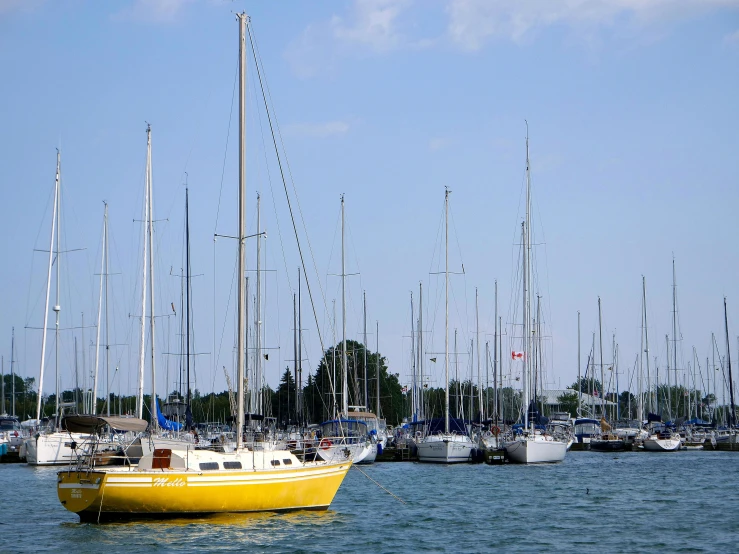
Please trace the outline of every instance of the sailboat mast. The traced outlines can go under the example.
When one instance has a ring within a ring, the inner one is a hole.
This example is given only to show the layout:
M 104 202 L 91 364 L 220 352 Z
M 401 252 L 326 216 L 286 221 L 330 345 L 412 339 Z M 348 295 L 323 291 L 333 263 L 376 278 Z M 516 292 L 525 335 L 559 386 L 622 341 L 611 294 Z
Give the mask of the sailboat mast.
M 676 388 L 678 383 L 677 376 L 677 299 L 677 290 L 676 279 L 675 260 L 673 255 L 672 265 L 673 281 L 673 322 L 673 369 L 675 373 L 675 382 Z M 672 396 L 672 390 L 670 389 L 669 395 Z M 678 406 L 676 406 L 677 411 Z M 672 419 L 672 412 L 671 417 Z
M 244 419 L 244 365 L 245 361 L 244 334 L 244 316 L 246 300 L 245 281 L 245 238 L 246 232 L 245 207 L 245 100 L 246 57 L 245 32 L 248 16 L 243 12 L 237 15 L 239 22 L 239 66 L 240 70 L 239 89 L 239 185 L 238 206 L 239 236 L 238 259 L 237 330 L 237 442 L 236 447 L 238 451 L 242 448 Z
M 253 388 L 256 392 L 256 406 L 254 409 L 255 413 L 263 414 L 262 408 L 261 385 L 262 381 L 261 370 L 262 365 L 261 344 L 261 238 L 261 197 L 258 192 L 256 197 L 257 205 L 256 220 L 257 225 L 256 238 L 257 257 L 256 270 L 256 274 L 255 323 L 255 376 Z M 300 285 L 300 278 L 297 283 Z
M 644 337 L 645 345 L 644 350 L 646 357 L 647 383 L 648 401 L 649 412 L 654 413 L 655 408 L 653 400 L 652 389 L 651 385 L 650 364 L 648 333 L 647 300 L 646 302 L 646 283 L 644 275 L 643 277 L 643 309 Z
M 341 257 L 342 269 L 342 358 L 342 415 L 348 418 L 348 377 L 347 362 L 346 339 L 346 297 L 345 282 L 346 278 L 345 261 L 345 221 L 344 196 L 342 193 L 341 198 L 341 239 L 342 253 Z
M 10 362 L 11 372 L 11 392 L 12 396 L 11 403 L 11 415 L 15 417 L 16 413 L 15 408 L 16 408 L 15 389 L 15 383 L 14 360 L 14 327 L 12 327 L 11 350 L 11 358 Z
M 413 292 L 410 290 L 411 322 L 411 362 L 412 376 L 411 401 L 412 405 L 411 412 L 414 421 L 416 420 L 418 413 L 418 396 L 417 363 L 417 358 L 415 344 L 416 337 L 415 334 L 415 329 L 416 323 L 413 299 Z
M 56 299 L 55 304 L 52 309 L 55 313 L 55 396 L 56 410 L 55 414 L 57 427 L 60 423 L 59 400 L 59 385 L 59 351 L 60 309 L 61 311 L 60 302 L 61 250 L 61 177 L 57 189 L 58 201 L 56 202 L 57 222 L 56 247 Z
M 107 203 L 105 205 L 103 228 L 101 264 L 99 301 L 95 347 L 96 345 L 95 366 L 93 381 L 93 403 L 91 411 L 92 415 L 97 415 L 97 401 L 96 403 L 99 369 L 100 338 L 102 315 L 103 295 L 105 264 L 105 236 L 107 229 L 106 221 L 107 219 Z
M 44 315 L 44 323 L 43 327 L 39 383 L 37 401 L 36 419 L 41 420 L 41 411 L 43 391 L 43 383 L 47 338 L 47 331 L 51 281 L 51 275 L 54 256 L 54 238 L 56 230 L 57 218 L 57 207 L 59 196 L 60 174 L 60 154 L 57 149 L 57 162 L 54 195 L 54 205 L 52 213 L 52 221 L 48 263 L 47 282 L 47 286 Z
M 494 384 L 493 413 L 495 420 L 496 425 L 499 413 L 498 398 L 498 338 L 501 330 L 499 325 L 498 312 L 498 283 L 496 278 L 495 283 L 495 326 L 493 352 L 493 380 Z
M 422 421 L 425 417 L 424 398 L 424 378 L 423 369 L 424 363 L 423 340 L 423 306 L 422 283 L 419 281 L 419 298 L 418 339 L 418 355 L 419 363 L 418 367 L 419 375 L 419 417 Z
M 728 382 L 730 397 L 730 410 L 729 423 L 731 427 L 735 427 L 736 423 L 735 409 L 734 390 L 733 383 L 731 362 L 730 345 L 728 329 L 728 325 L 727 306 L 726 297 L 724 297 L 725 328 L 726 340 L 726 357 L 727 361 L 729 382 Z
M 108 206 L 105 202 L 104 225 L 104 247 L 103 252 L 105 263 L 104 279 L 105 307 L 105 333 L 106 377 L 107 393 L 106 397 L 107 415 L 110 416 L 110 370 L 109 357 L 110 351 L 109 328 L 108 294 L 109 288 L 109 244 L 108 221 Z
M 480 342 L 479 319 L 479 301 L 478 290 L 476 287 L 476 338 L 477 370 L 478 394 L 478 400 L 479 420 L 481 424 L 485 416 L 484 415 L 482 388 L 480 365 Z M 472 417 L 472 412 L 469 417 Z
M 186 314 L 186 406 L 189 408 L 191 401 L 190 370 L 190 337 L 191 331 L 190 316 L 191 300 L 190 296 L 191 286 L 190 279 L 191 273 L 190 250 L 189 219 L 189 188 L 186 186 L 186 202 L 185 206 L 186 210 L 185 216 L 186 254 L 186 306 L 185 310 Z
M 137 417 L 141 419 L 143 415 L 144 396 L 145 352 L 146 316 L 146 304 L 148 277 L 148 254 L 147 225 L 149 217 L 149 186 L 148 186 L 150 158 L 150 143 L 151 139 L 150 132 L 150 125 L 147 124 L 147 150 L 145 183 L 144 206 L 144 219 L 142 277 L 142 294 L 141 301 L 142 311 L 140 343 L 139 372 L 137 402 Z M 96 365 L 95 380 L 97 377 L 97 371 L 98 365 L 96 352 Z M 101 298 L 102 296 L 102 275 L 101 277 Z M 93 402 L 96 402 L 96 398 L 93 398 Z M 100 318 L 100 313 L 99 311 L 98 321 Z
M 524 323 L 523 327 L 524 337 L 524 375 L 522 379 L 523 383 L 524 427 L 528 428 L 529 423 L 528 418 L 529 396 L 529 381 L 531 373 L 530 344 L 531 339 L 530 318 L 531 309 L 530 302 L 530 289 L 531 285 L 530 264 L 530 253 L 531 244 L 530 219 L 531 197 L 529 148 L 528 125 L 526 121 L 526 195 L 525 218 L 523 225 L 523 251 L 524 257 L 523 266 L 523 277 L 524 299 L 523 305 L 524 315 Z
M 364 340 L 363 357 L 364 379 L 364 402 L 365 410 L 369 411 L 368 396 L 367 366 L 367 336 L 366 313 L 366 291 L 363 291 L 363 316 Z
M 449 276 L 448 253 L 448 197 L 450 192 L 448 188 L 445 191 L 445 433 L 448 434 L 450 429 L 449 420 L 449 306 Z
M 296 383 L 296 394 L 298 401 L 298 419 L 300 424 L 304 424 L 303 417 L 303 405 L 302 394 L 303 390 L 302 385 L 302 308 L 301 296 L 302 282 L 300 275 L 300 268 L 298 268 L 298 327 L 297 333 L 298 341 L 298 377 Z
M 148 144 L 148 157 L 149 161 L 148 168 L 149 205 L 148 216 L 149 265 L 149 291 L 150 319 L 149 323 L 151 348 L 150 347 L 151 379 L 152 384 L 150 408 L 152 416 L 151 431 L 156 430 L 158 426 L 157 415 L 156 393 L 155 340 L 155 318 L 154 289 L 154 274 L 153 233 L 153 176 L 151 156 L 151 142 L 149 139 Z M 150 138 L 150 125 L 147 130 Z
M 600 362 L 601 384 L 601 389 L 599 398 L 601 405 L 601 416 L 606 418 L 605 387 L 603 355 L 602 326 L 602 319 L 601 300 L 598 296 L 598 307 L 599 329 L 599 352 Z
M 577 342 L 578 356 L 578 399 L 577 410 L 576 414 L 578 418 L 581 417 L 581 406 L 582 392 L 581 369 L 581 341 L 580 310 L 577 313 L 577 320 L 578 338 Z

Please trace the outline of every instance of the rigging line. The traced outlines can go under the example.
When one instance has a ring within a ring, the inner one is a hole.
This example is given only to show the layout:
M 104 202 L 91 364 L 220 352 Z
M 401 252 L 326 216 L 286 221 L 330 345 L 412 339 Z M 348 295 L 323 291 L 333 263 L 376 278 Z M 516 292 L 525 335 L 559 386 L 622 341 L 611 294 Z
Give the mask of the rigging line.
M 226 141 L 224 149 L 224 154 L 222 168 L 222 172 L 219 190 L 216 218 L 214 229 L 214 234 L 216 233 L 219 219 L 220 210 L 225 173 L 226 163 L 232 118 L 238 72 L 238 61 L 234 77 L 232 93 L 232 99 L 229 116 Z
M 314 272 L 316 276 L 320 293 L 322 297 L 324 310 L 328 311 L 326 295 L 325 295 L 318 272 L 318 268 L 308 233 L 294 180 L 289 160 L 285 155 L 285 162 L 292 186 L 302 226 L 305 233 L 306 240 L 313 265 Z M 272 101 L 271 93 L 268 83 L 266 85 L 266 97 L 265 94 L 265 85 L 263 85 L 261 73 L 262 72 L 265 72 L 259 51 L 252 37 L 253 32 L 253 23 L 250 22 L 248 27 L 253 54 L 260 59 L 257 68 L 260 84 L 265 102 L 265 106 L 272 133 L 276 153 L 278 149 L 275 135 L 272 129 L 272 120 L 269 109 L 267 105 L 267 97 L 268 95 L 271 103 Z M 288 202 L 292 219 L 292 209 L 287 192 L 287 184 L 284 177 L 281 160 L 278 154 L 278 161 Z M 275 121 L 276 126 L 283 152 L 286 151 L 283 138 L 280 130 L 279 123 Z M 308 287 L 309 294 L 312 303 L 312 294 L 309 284 Z M 298 247 L 301 252 L 301 261 L 302 259 L 302 251 L 298 242 Z M 294 218 L 293 220 L 293 227 L 295 227 Z M 317 326 L 317 317 L 315 317 Z M 308 283 L 306 276 L 306 284 Z M 315 306 L 313 310 L 315 313 Z
M 258 54 L 255 48 L 251 22 L 247 27 L 251 45 L 263 98 L 265 103 L 265 110 L 267 115 L 276 155 L 288 206 L 302 266 L 304 273 L 307 273 L 306 267 L 292 206 L 289 195 L 287 185 L 280 155 L 274 131 L 271 114 L 268 104 L 259 64 L 257 59 Z M 322 353 L 326 356 L 322 334 L 320 329 L 312 291 L 309 280 L 305 279 L 315 323 L 317 328 L 317 332 Z M 310 242 L 307 238 L 306 232 L 306 238 L 310 249 Z M 323 293 L 319 280 L 319 287 Z M 328 381 L 332 382 L 330 376 Z M 325 306 L 325 296 L 324 298 L 324 308 Z M 333 391 L 333 383 L 331 383 Z
M 390 491 L 372 478 L 365 472 L 356 465 L 352 465 L 353 468 L 357 470 L 361 473 L 368 479 L 382 490 L 403 504 L 407 504 L 408 503 Z

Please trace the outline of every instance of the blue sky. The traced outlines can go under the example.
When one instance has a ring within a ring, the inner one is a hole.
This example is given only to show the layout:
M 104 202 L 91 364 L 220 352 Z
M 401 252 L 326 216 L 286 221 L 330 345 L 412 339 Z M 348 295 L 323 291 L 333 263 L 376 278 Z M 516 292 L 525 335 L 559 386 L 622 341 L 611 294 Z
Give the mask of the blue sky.
M 736 246 L 739 160 L 739 0 L 615 0 L 565 1 L 401 0 L 306 2 L 156 0 L 109 3 L 0 0 L 0 94 L 4 132 L 0 135 L 1 243 L 0 341 L 8 369 L 11 327 L 15 326 L 19 373 L 38 378 L 40 335 L 43 313 L 46 273 L 44 256 L 32 249 L 47 249 L 56 147 L 62 147 L 64 244 L 85 250 L 62 256 L 62 327 L 90 324 L 96 318 L 103 202 L 109 203 L 111 228 L 111 340 L 118 372 L 113 389 L 133 392 L 137 362 L 141 225 L 146 120 L 152 124 L 157 252 L 157 313 L 179 304 L 181 259 L 185 180 L 190 186 L 193 274 L 195 343 L 198 356 L 196 384 L 201 391 L 225 389 L 222 366 L 233 369 L 233 297 L 229 303 L 235 248 L 226 238 L 213 243 L 213 233 L 236 234 L 236 108 L 231 112 L 237 56 L 237 27 L 232 12 L 246 10 L 251 16 L 317 270 L 310 269 L 321 329 L 331 344 L 328 315 L 340 297 L 339 274 L 339 197 L 346 194 L 348 234 L 348 281 L 348 335 L 354 339 L 361 330 L 361 294 L 366 289 L 370 330 L 380 321 L 380 349 L 404 382 L 409 372 L 410 294 L 422 280 L 427 290 L 425 313 L 428 351 L 443 351 L 443 283 L 429 272 L 437 271 L 444 186 L 451 188 L 453 269 L 466 273 L 452 278 L 451 328 L 460 330 L 460 351 L 474 335 L 474 288 L 479 288 L 481 333 L 489 340 L 493 330 L 493 286 L 498 278 L 500 314 L 512 334 L 519 289 L 516 280 L 525 162 L 525 119 L 529 121 L 537 267 L 547 338 L 547 382 L 569 386 L 577 374 L 577 311 L 582 313 L 583 365 L 597 324 L 597 297 L 602 297 L 606 361 L 614 332 L 618 343 L 622 387 L 639 351 L 641 275 L 647 278 L 651 352 L 665 368 L 665 334 L 671 334 L 672 256 L 676 259 L 681 339 L 681 366 L 688 366 L 694 345 L 704 367 L 712 331 L 724 351 L 722 297 L 727 295 L 734 355 L 739 332 Z M 248 104 L 248 226 L 253 233 L 256 190 L 262 193 L 266 248 L 265 343 L 274 349 L 266 368 L 272 386 L 292 355 L 292 298 L 299 261 L 260 99 L 250 81 Z M 92 370 L 92 328 L 82 331 L 64 332 L 60 358 L 63 388 L 71 386 L 75 335 Z M 306 370 L 317 365 L 321 350 L 307 301 L 303 313 Z M 178 318 L 158 319 L 158 351 L 176 352 Z M 173 381 L 177 357 L 159 358 L 160 389 Z M 435 365 L 433 383 L 441 383 L 443 365 Z M 316 272 L 327 299 L 321 302 Z M 255 267 L 252 241 L 248 266 Z

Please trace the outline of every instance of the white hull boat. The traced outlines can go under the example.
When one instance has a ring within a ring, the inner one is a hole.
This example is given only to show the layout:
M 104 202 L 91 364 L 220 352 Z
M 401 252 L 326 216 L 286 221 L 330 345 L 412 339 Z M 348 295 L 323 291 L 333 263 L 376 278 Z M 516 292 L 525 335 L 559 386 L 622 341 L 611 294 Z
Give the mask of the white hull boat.
M 28 438 L 24 441 L 26 461 L 29 465 L 61 465 L 76 461 L 79 454 L 82 453 L 77 450 L 83 447 L 84 442 L 89 440 L 89 436 L 77 433 L 57 432 L 46 434 L 37 434 Z
M 657 435 L 652 435 L 643 441 L 643 446 L 645 451 L 658 452 L 666 452 L 679 450 L 681 446 L 681 439 L 679 435 L 675 434 L 667 436 Z
M 539 463 L 556 463 L 564 460 L 567 450 L 567 444 L 556 440 L 551 437 L 537 434 L 533 436 L 524 436 L 508 443 L 505 448 L 509 460 L 514 463 L 532 464 Z
M 423 462 L 440 463 L 461 463 L 470 462 L 475 445 L 468 436 L 464 435 L 448 434 L 429 435 L 417 443 L 417 449 L 419 461 Z

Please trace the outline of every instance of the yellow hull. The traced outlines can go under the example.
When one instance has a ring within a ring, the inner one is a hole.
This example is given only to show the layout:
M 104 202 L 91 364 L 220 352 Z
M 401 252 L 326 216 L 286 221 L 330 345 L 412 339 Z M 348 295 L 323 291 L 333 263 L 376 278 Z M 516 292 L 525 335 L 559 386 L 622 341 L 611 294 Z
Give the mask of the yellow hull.
M 285 469 L 218 471 L 197 471 L 192 469 L 170 470 L 138 470 L 125 468 L 83 471 L 66 471 L 58 473 L 58 497 L 66 509 L 79 515 L 82 521 L 104 521 L 113 519 L 180 516 L 236 512 L 262 512 L 296 510 L 324 510 L 328 508 L 351 465 L 351 461 L 338 464 L 326 464 Z

